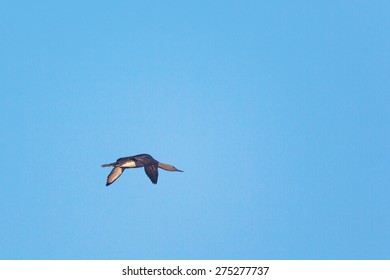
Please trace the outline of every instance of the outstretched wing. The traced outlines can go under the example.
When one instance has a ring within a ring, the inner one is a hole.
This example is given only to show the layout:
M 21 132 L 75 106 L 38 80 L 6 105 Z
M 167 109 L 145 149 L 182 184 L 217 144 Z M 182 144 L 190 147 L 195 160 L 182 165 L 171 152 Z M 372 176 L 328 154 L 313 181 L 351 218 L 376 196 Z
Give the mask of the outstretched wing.
M 158 161 L 157 161 L 152 157 L 149 155 L 145 154 L 141 154 L 133 157 L 136 161 L 140 162 L 144 167 L 146 175 L 147 175 L 152 182 L 153 184 L 157 184 L 158 176 Z
M 110 173 L 107 178 L 106 186 L 108 186 L 113 183 L 116 179 L 118 179 L 123 172 L 123 169 L 120 167 L 114 167 Z
M 151 164 L 150 165 L 144 166 L 145 172 L 146 174 L 152 182 L 153 184 L 157 184 L 158 176 L 158 170 L 157 165 Z

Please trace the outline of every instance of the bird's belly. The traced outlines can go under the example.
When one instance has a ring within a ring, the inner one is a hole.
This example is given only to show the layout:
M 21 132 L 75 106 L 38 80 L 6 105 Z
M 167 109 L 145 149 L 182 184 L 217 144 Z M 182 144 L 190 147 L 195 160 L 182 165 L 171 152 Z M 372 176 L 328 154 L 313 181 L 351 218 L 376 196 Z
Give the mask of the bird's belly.
M 127 162 L 126 162 L 120 165 L 120 167 L 129 168 L 141 167 L 134 161 L 129 161 Z

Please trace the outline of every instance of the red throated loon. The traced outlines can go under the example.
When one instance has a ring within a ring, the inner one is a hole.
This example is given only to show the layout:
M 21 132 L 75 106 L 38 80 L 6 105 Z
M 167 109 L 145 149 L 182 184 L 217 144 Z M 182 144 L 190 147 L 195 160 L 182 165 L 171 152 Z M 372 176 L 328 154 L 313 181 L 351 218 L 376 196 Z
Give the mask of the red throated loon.
M 107 164 L 103 164 L 102 167 L 114 167 L 110 173 L 107 178 L 106 186 L 109 186 L 111 184 L 123 173 L 124 169 L 133 168 L 144 167 L 146 175 L 149 177 L 153 184 L 157 184 L 158 176 L 158 167 L 168 171 L 175 171 L 184 172 L 181 170 L 179 170 L 175 167 L 171 165 L 159 162 L 151 156 L 147 154 L 141 154 L 133 156 L 120 158 L 116 162 Z

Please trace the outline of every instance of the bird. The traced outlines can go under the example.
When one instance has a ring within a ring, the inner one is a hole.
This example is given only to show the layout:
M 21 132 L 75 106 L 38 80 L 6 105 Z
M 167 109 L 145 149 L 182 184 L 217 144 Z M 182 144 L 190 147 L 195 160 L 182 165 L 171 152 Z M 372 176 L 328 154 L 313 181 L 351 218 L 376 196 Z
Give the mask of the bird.
M 173 171 L 184 172 L 171 165 L 160 162 L 154 159 L 151 155 L 147 154 L 140 154 L 134 156 L 124 157 L 117 159 L 116 162 L 100 165 L 103 167 L 114 167 L 110 173 L 107 178 L 106 186 L 108 186 L 115 182 L 121 175 L 125 169 L 131 168 L 135 168 L 144 167 L 145 172 L 153 184 L 157 184 L 158 176 L 158 168 L 160 168 L 169 171 Z

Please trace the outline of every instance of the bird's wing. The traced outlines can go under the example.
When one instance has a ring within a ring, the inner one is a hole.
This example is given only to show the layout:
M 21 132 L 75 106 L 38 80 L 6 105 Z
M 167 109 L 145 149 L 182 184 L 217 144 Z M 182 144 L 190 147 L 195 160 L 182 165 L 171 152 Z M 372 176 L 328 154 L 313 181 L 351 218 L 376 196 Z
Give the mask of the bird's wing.
M 108 186 L 113 183 L 116 179 L 120 177 L 120 176 L 123 172 L 123 169 L 120 167 L 114 167 L 110 173 L 107 178 L 106 186 Z
M 145 172 L 146 174 L 152 182 L 153 184 L 157 184 L 158 176 L 158 169 L 156 164 L 151 164 L 147 165 L 144 165 Z
M 140 154 L 142 155 L 133 156 L 132 159 L 139 162 L 144 166 L 146 166 L 150 165 L 155 164 L 157 165 L 158 163 L 154 158 L 149 155 L 145 154 Z
M 135 160 L 141 163 L 144 167 L 146 175 L 149 177 L 153 184 L 156 184 L 158 179 L 158 161 L 157 161 L 152 157 L 149 155 L 145 154 L 141 154 L 133 157 L 134 159 Z

